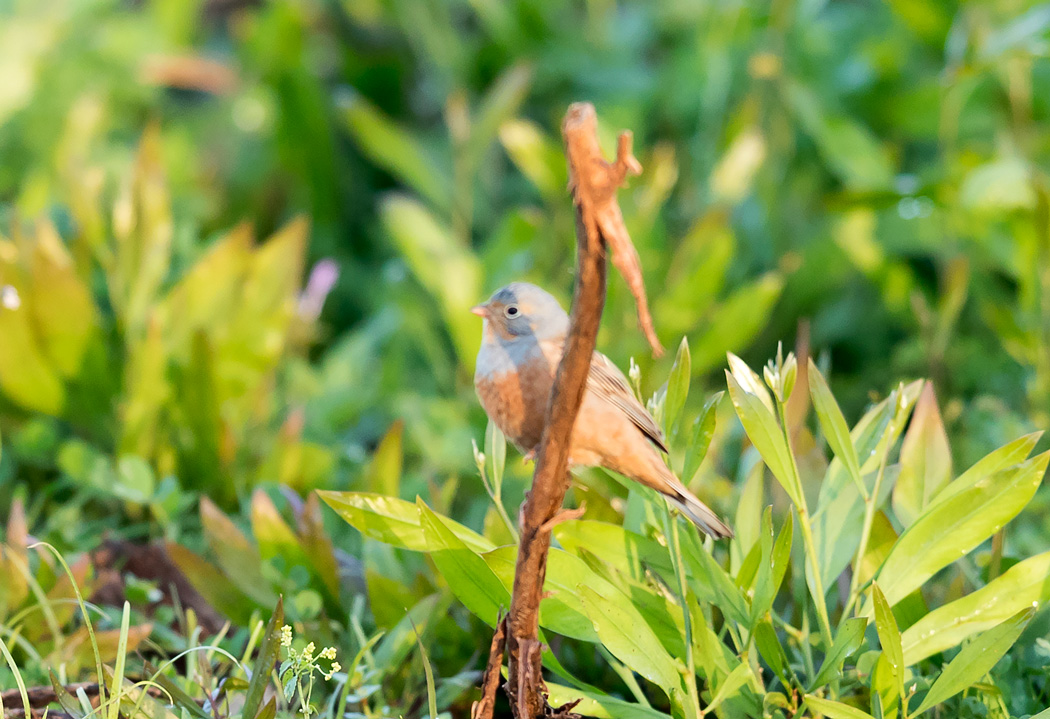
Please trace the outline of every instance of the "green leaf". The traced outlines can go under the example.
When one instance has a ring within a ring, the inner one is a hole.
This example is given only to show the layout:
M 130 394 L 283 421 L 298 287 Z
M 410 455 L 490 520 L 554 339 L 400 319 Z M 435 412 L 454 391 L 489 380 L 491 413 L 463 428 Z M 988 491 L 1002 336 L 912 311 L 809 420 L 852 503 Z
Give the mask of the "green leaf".
M 846 466 L 846 470 L 863 494 L 865 493 L 856 451 L 851 438 L 848 426 L 842 413 L 823 376 L 814 362 L 810 357 L 808 368 L 810 395 L 824 434 L 835 455 Z
M 830 464 L 820 491 L 817 509 L 812 518 L 814 538 L 817 545 L 824 586 L 831 586 L 855 555 L 860 538 L 856 528 L 863 520 L 865 509 L 863 498 L 840 460 L 836 457 Z M 861 461 L 861 474 L 869 493 L 872 491 L 879 463 L 886 447 L 895 444 L 917 398 L 923 383 L 918 380 L 905 386 L 898 400 L 900 406 L 895 406 L 888 397 L 869 410 L 851 431 L 851 439 Z M 897 469 L 892 465 L 886 468 L 881 495 L 875 499 L 877 507 L 881 507 L 892 488 Z
M 688 341 L 683 337 L 679 347 L 667 381 L 663 413 L 664 431 L 665 435 L 670 437 L 684 406 L 688 395 L 691 375 L 691 362 Z
M 767 506 L 763 514 L 758 546 L 759 550 L 757 554 L 758 559 L 753 587 L 750 616 L 750 626 L 754 626 L 768 611 L 772 603 L 776 590 L 773 586 L 773 578 L 772 555 L 774 540 L 774 532 L 772 520 L 772 506 Z M 738 575 L 737 580 L 738 585 L 742 584 L 742 577 Z M 742 568 L 741 574 L 745 573 Z
M 576 587 L 582 581 L 609 595 L 620 594 L 619 590 L 597 575 L 580 558 L 556 548 L 550 548 L 544 589 L 549 595 L 540 604 L 539 623 L 543 628 L 562 635 L 589 642 L 597 642 L 598 638 L 586 609 L 578 597 Z M 490 570 L 499 578 L 508 596 L 512 589 L 517 555 L 517 546 L 508 545 L 486 553 L 482 556 Z
M 895 684 L 901 697 L 904 697 L 903 686 L 905 669 L 900 632 L 890 605 L 878 585 L 873 582 L 871 591 L 874 603 L 875 622 L 877 631 L 884 656 L 888 664 Z
M 606 562 L 634 580 L 645 581 L 648 569 L 655 570 L 670 583 L 674 580 L 674 569 L 667 550 L 653 539 L 624 529 L 621 525 L 589 520 L 574 520 L 557 524 L 553 530 L 553 535 L 565 550 L 580 555 L 582 549 L 589 550 Z
M 748 382 L 747 390 L 741 384 L 738 378 L 743 376 L 748 381 L 749 375 L 735 368 L 733 372 L 726 371 L 729 393 L 739 418 L 750 440 L 774 475 L 792 500 L 797 506 L 801 504 L 791 467 L 791 457 L 772 406 L 772 401 L 756 376 Z M 732 365 L 734 356 L 730 355 Z M 748 368 L 747 372 L 753 375 Z
M 62 708 L 64 712 L 68 714 L 75 719 L 84 719 L 86 713 L 79 703 L 60 681 L 53 669 L 49 669 L 48 672 L 51 685 L 56 699 Z
M 734 696 L 738 691 L 742 687 L 747 683 L 751 676 L 750 667 L 747 662 L 740 662 L 730 673 L 719 686 L 715 694 L 705 708 L 705 712 L 713 710 L 720 706 L 722 702 Z
M 210 245 L 205 252 L 156 306 L 154 312 L 167 351 L 183 359 L 191 350 L 190 340 L 196 332 L 228 325 L 230 308 L 237 305 L 243 281 L 252 258 L 253 233 L 250 224 L 244 223 L 235 227 Z
M 1014 565 L 1002 575 L 968 595 L 933 610 L 902 633 L 902 641 L 905 660 L 909 666 L 930 656 L 955 646 L 973 634 L 989 629 L 1026 608 L 1044 605 L 1050 598 L 1050 552 L 1045 552 Z
M 763 620 L 756 625 L 753 635 L 755 643 L 761 655 L 773 671 L 786 686 L 790 681 L 786 669 L 788 662 L 782 646 L 774 628 L 768 620 Z
M 494 422 L 489 420 L 486 427 L 485 446 L 485 451 L 491 467 L 491 479 L 496 495 L 500 496 L 506 461 L 506 440 L 504 434 Z
M 900 473 L 893 489 L 893 508 L 897 517 L 905 527 L 909 526 L 922 512 L 951 479 L 952 473 L 951 453 L 946 433 L 931 382 L 926 382 L 915 408 L 909 428 L 904 437 L 900 453 Z
M 582 691 L 576 688 L 547 682 L 549 702 L 552 706 L 558 707 L 578 699 L 583 699 L 572 711 L 579 714 L 600 719 L 670 719 L 668 715 L 646 706 L 599 694 Z
M 862 642 L 867 622 L 864 618 L 848 618 L 843 624 L 836 635 L 831 648 L 826 654 L 819 670 L 809 685 L 808 690 L 813 691 L 824 685 L 840 672 L 844 659 L 858 649 Z
M 764 488 L 765 466 L 761 461 L 755 461 L 748 472 L 737 506 L 735 520 L 733 525 L 735 536 L 730 545 L 731 569 L 734 574 L 738 571 L 746 554 L 759 539 L 764 500 Z
M 821 698 L 808 694 L 804 696 L 806 704 L 813 710 L 833 719 L 874 719 L 871 715 L 853 706 L 836 701 Z
M 772 533 L 773 533 L 771 507 L 768 507 L 763 518 L 761 545 L 762 564 L 759 570 L 752 600 L 751 615 L 752 623 L 769 612 L 786 573 L 790 559 L 793 536 L 793 514 L 788 514 L 774 544 Z
M 368 490 L 376 493 L 393 497 L 398 497 L 400 492 L 400 483 L 402 471 L 403 453 L 402 447 L 404 426 L 403 420 L 396 420 L 381 440 L 365 471 L 365 486 Z
M 1022 633 L 1035 612 L 1035 608 L 1029 607 L 982 634 L 962 649 L 943 671 L 912 716 L 916 716 L 930 708 L 943 702 L 981 680 L 995 665 L 1010 648 Z
M 654 314 L 661 329 L 671 335 L 687 333 L 704 324 L 705 319 L 724 285 L 728 268 L 736 245 L 727 213 L 709 213 L 698 220 L 682 238 L 674 255 L 668 264 L 668 273 L 660 292 L 653 298 Z M 704 332 L 705 344 L 694 343 L 694 374 L 701 374 L 722 361 L 726 347 L 721 337 Z M 708 363 L 701 366 L 701 354 Z
M 52 365 L 33 327 L 33 318 L 24 304 L 15 308 L 0 306 L 0 336 L 3 340 L 0 344 L 0 389 L 9 398 L 26 409 L 40 412 L 53 416 L 61 416 L 66 400 L 66 391 L 58 371 Z M 27 289 L 16 274 L 17 268 L 0 260 L 0 287 L 7 285 L 20 298 L 26 295 Z
M 582 560 L 589 571 L 593 571 L 596 576 L 586 578 L 585 583 L 607 596 L 618 591 L 627 596 L 630 602 L 653 630 L 663 645 L 671 655 L 680 657 L 685 655 L 683 611 L 676 601 L 651 583 L 636 581 L 600 559 L 592 552 L 582 549 Z M 600 587 L 594 580 L 610 585 L 607 590 Z M 577 583 L 581 583 L 578 578 L 583 575 L 576 571 Z
M 32 314 L 41 345 L 52 366 L 65 377 L 74 377 L 79 374 L 84 356 L 97 329 L 98 315 L 89 287 L 77 273 L 73 260 L 51 222 L 45 219 L 38 222 L 31 255 L 29 259 L 30 269 L 25 305 Z
M 990 453 L 977 462 L 939 492 L 933 499 L 934 504 L 944 501 L 971 487 L 994 473 L 1022 463 L 1028 456 L 1044 433 L 1040 431 L 1029 434 L 1019 438 Z
M 263 606 L 271 606 L 276 603 L 277 598 L 262 573 L 262 560 L 256 548 L 228 517 L 212 502 L 206 497 L 200 501 L 200 514 L 205 536 L 223 571 L 244 593 Z
M 481 291 L 481 264 L 462 238 L 455 236 L 449 227 L 415 199 L 402 195 L 393 195 L 383 201 L 380 208 L 381 221 L 386 232 L 419 282 L 437 300 L 437 306 L 451 335 L 460 358 L 467 364 L 475 357 L 480 340 L 481 322 L 468 311 L 476 303 Z
M 673 691 L 678 691 L 681 684 L 677 661 L 669 655 L 651 629 L 644 621 L 638 621 L 637 613 L 625 596 L 604 597 L 588 586 L 581 584 L 576 588 L 596 632 L 604 646 L 619 660 L 636 672 L 663 689 L 670 696 Z
M 342 107 L 344 119 L 351 134 L 368 157 L 379 166 L 390 172 L 407 185 L 421 194 L 440 208 L 446 210 L 451 207 L 451 185 L 447 171 L 439 167 L 416 137 L 406 130 L 399 127 L 357 93 L 351 93 Z
M 564 155 L 559 145 L 544 134 L 543 130 L 533 122 L 522 119 L 513 119 L 503 123 L 499 130 L 499 139 L 508 155 L 523 175 L 547 198 L 560 198 L 564 196 L 565 188 L 568 180 Z
M 252 600 L 217 567 L 198 555 L 183 547 L 172 542 L 167 542 L 166 550 L 174 563 L 206 601 L 222 613 L 242 626 L 247 624 L 257 604 Z
M 787 95 L 803 129 L 811 136 L 828 167 L 849 189 L 859 192 L 890 190 L 895 172 L 888 154 L 869 130 L 847 116 L 824 111 L 817 93 L 802 85 L 795 83 L 789 85 Z
M 744 626 L 750 626 L 751 622 L 750 610 L 739 588 L 724 570 L 700 543 L 695 533 L 688 533 L 683 538 L 682 546 L 683 554 L 691 573 L 690 585 L 699 600 L 709 602 L 717 606 L 730 618 Z
M 402 619 L 388 632 L 376 646 L 373 653 L 376 668 L 381 670 L 384 676 L 397 672 L 412 650 L 416 646 L 417 636 L 425 635 L 430 622 L 445 614 L 450 603 L 450 599 L 434 594 L 422 599 L 404 614 Z
M 428 550 L 427 541 L 420 523 L 419 512 L 415 504 L 401 499 L 365 492 L 340 492 L 319 490 L 317 494 L 344 520 L 364 535 L 395 547 L 424 552 Z M 473 551 L 484 552 L 495 548 L 490 541 L 470 529 L 451 520 L 447 520 L 445 525 Z
M 483 559 L 473 551 L 445 524 L 445 520 L 433 512 L 422 500 L 417 498 L 418 511 L 429 553 L 442 577 L 466 608 L 490 626 L 496 627 L 500 610 L 510 606 L 510 594 L 500 580 L 492 571 Z
M 720 391 L 714 394 L 707 399 L 700 413 L 694 422 L 692 435 L 687 448 L 681 477 L 681 481 L 688 486 L 692 481 L 706 456 L 716 429 L 717 407 L 725 393 Z
M 277 508 L 263 489 L 257 489 L 252 493 L 250 518 L 253 536 L 258 544 L 260 556 L 267 561 L 279 556 L 287 559 L 289 566 L 299 565 L 305 567 L 311 566 L 294 532 L 282 518 Z
M 772 308 L 780 296 L 784 286 L 784 278 L 778 272 L 770 272 L 750 283 L 738 288 L 713 310 L 708 320 L 692 343 L 692 361 L 694 374 L 705 372 L 720 364 L 726 352 L 736 352 L 746 348 L 758 333 L 768 322 Z
M 468 147 L 470 168 L 478 168 L 484 154 L 496 138 L 498 131 L 504 123 L 516 114 L 528 93 L 532 78 L 532 67 L 526 64 L 519 63 L 504 71 L 489 88 L 471 125 Z
M 879 570 L 878 579 L 887 599 L 892 606 L 919 587 L 938 571 L 966 554 L 988 538 L 1019 513 L 1033 496 L 1045 473 L 1050 456 L 1049 452 L 1037 456 L 1021 464 L 995 473 L 943 501 L 935 502 L 900 536 Z M 871 616 L 870 602 L 862 614 Z
M 242 713 L 243 717 L 255 717 L 262 701 L 265 689 L 269 683 L 273 668 L 279 657 L 281 645 L 281 631 L 284 624 L 283 597 L 279 597 L 270 619 L 266 626 L 262 641 L 255 661 L 252 666 L 251 678 L 245 695 Z

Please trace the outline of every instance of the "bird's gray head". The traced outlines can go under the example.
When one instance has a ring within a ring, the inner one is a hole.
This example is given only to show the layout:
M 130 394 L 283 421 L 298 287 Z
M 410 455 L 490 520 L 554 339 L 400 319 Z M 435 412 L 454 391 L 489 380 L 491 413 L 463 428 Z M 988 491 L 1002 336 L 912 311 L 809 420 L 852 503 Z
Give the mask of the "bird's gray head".
M 473 307 L 472 312 L 486 319 L 486 330 L 491 329 L 498 338 L 507 341 L 531 336 L 536 340 L 554 339 L 566 336 L 569 326 L 569 317 L 554 297 L 542 289 L 529 283 L 514 282 L 495 292 L 487 303 Z

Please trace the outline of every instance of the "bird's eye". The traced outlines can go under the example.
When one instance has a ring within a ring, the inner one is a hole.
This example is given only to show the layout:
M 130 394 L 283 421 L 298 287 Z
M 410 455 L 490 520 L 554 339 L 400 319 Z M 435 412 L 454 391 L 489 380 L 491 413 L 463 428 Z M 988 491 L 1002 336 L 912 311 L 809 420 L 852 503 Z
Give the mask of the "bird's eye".
M 520 313 L 519 308 L 515 305 L 509 305 L 504 308 L 504 313 L 508 318 L 512 318 L 517 317 Z

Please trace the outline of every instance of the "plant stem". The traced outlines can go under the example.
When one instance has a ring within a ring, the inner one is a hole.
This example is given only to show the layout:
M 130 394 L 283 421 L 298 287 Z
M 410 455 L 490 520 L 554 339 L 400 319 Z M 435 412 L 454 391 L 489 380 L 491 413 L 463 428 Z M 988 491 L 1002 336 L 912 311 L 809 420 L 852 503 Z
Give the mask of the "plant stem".
M 777 406 L 783 438 L 788 451 L 797 502 L 797 511 L 803 536 L 805 551 L 812 569 L 813 585 L 811 590 L 814 600 L 822 637 L 827 648 L 831 647 L 833 642 L 817 552 L 813 538 L 807 504 L 795 456 L 791 445 L 783 402 L 778 397 Z
M 695 662 L 693 644 L 692 619 L 687 602 L 687 585 L 681 552 L 678 523 L 669 503 L 665 501 L 667 531 L 670 539 L 670 553 L 678 585 L 678 593 L 683 612 L 683 618 L 685 633 L 686 664 L 688 672 L 686 680 L 686 687 L 693 704 L 692 709 L 695 717 L 703 717 L 699 702 L 699 692 L 696 680 Z
M 855 557 L 848 598 L 847 602 L 843 610 L 840 624 L 847 618 L 857 599 L 860 589 L 860 576 L 861 564 L 866 553 L 878 499 L 881 489 L 890 449 L 890 442 L 886 440 L 886 446 L 883 451 L 872 492 L 868 496 L 865 500 L 865 514 L 860 543 Z M 893 427 L 892 422 L 887 425 L 887 439 Z

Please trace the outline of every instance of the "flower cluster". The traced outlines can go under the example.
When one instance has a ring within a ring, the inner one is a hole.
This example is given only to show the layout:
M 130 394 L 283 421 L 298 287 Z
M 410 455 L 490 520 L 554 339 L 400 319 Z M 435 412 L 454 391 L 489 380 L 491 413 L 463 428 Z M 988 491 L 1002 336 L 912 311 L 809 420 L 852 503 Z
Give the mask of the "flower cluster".
M 284 688 L 285 699 L 289 702 L 298 694 L 300 702 L 300 713 L 308 717 L 313 711 L 310 701 L 316 673 L 324 677 L 325 681 L 330 681 L 342 668 L 339 662 L 335 661 L 337 655 L 335 647 L 325 647 L 315 654 L 317 648 L 314 642 L 310 642 L 299 651 L 293 647 L 293 631 L 291 626 L 285 624 L 281 629 L 280 645 L 286 650 L 287 658 L 280 666 L 279 676 Z M 327 671 L 321 663 L 321 659 L 329 663 Z

